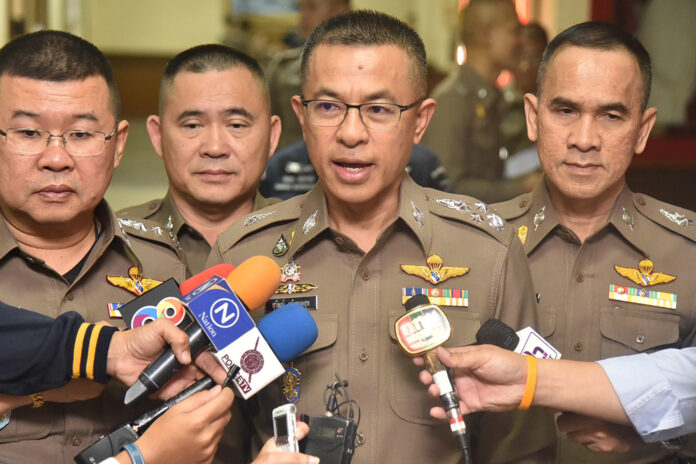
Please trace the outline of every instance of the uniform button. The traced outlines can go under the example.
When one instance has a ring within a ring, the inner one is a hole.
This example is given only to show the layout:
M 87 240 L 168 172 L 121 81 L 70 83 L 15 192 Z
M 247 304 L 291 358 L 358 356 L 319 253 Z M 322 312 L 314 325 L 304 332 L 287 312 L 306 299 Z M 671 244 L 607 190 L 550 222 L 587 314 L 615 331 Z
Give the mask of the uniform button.
M 72 293 L 68 293 L 66 296 L 66 299 L 70 301 L 73 301 L 74 299 L 74 297 Z
M 343 245 L 344 243 L 344 239 L 342 237 L 338 236 L 335 237 L 335 242 L 339 245 Z
M 368 360 L 370 358 L 364 348 L 360 353 L 359 355 L 359 359 L 364 362 Z
M 519 207 L 521 208 L 525 207 L 527 204 L 528 203 L 527 200 L 522 200 L 521 202 L 520 200 Z
M 582 283 L 584 280 L 584 276 L 582 272 L 578 272 L 575 277 L 575 278 L 578 283 Z
M 368 270 L 364 270 L 361 272 L 361 276 L 363 280 L 369 280 L 370 276 L 370 275 Z
M 575 351 L 581 352 L 584 348 L 584 346 L 582 342 L 576 342 L 574 346 Z
M 359 432 L 356 436 L 356 444 L 359 446 L 365 445 L 366 439 L 364 434 Z
M 73 435 L 71 442 L 72 446 L 77 447 L 81 445 L 81 440 L 77 435 Z
M 635 340 L 638 344 L 640 344 L 644 343 L 645 339 L 644 335 L 638 335 Z
M 643 197 L 639 197 L 637 200 L 638 203 L 642 206 L 646 205 L 646 202 L 644 198 Z

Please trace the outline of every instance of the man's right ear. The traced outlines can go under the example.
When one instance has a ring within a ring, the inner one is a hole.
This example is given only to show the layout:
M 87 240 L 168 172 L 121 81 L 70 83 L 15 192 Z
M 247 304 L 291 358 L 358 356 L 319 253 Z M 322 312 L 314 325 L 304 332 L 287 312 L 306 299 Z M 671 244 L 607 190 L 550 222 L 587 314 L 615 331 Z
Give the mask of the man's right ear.
M 528 93 L 524 95 L 524 106 L 528 137 L 531 142 L 536 142 L 538 135 L 537 129 L 539 104 L 538 98 L 534 94 Z
M 146 124 L 146 128 L 150 138 L 151 143 L 157 155 L 162 158 L 161 127 L 160 120 L 159 116 L 155 115 L 150 115 L 147 119 Z

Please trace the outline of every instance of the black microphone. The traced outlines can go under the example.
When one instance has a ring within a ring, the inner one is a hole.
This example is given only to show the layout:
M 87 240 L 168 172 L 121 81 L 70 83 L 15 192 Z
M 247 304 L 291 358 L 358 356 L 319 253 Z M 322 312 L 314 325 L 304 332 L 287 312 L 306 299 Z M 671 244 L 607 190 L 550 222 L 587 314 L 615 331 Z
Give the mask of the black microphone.
M 560 359 L 562 354 L 556 349 L 532 328 L 527 327 L 516 332 L 508 325 L 497 319 L 491 318 L 481 326 L 476 335 L 477 344 L 491 344 L 521 354 L 530 355 L 537 358 Z
M 472 462 L 465 421 L 459 409 L 459 400 L 454 389 L 446 367 L 441 363 L 436 354 L 436 348 L 448 340 L 451 334 L 451 328 L 446 316 L 440 307 L 431 303 L 426 295 L 415 295 L 406 301 L 405 305 L 407 313 L 395 322 L 395 331 L 400 345 L 407 353 L 413 356 L 423 355 L 428 371 L 433 375 L 433 380 L 440 390 L 440 398 L 449 420 L 451 430 L 457 439 L 463 452 L 464 462 L 468 464 Z

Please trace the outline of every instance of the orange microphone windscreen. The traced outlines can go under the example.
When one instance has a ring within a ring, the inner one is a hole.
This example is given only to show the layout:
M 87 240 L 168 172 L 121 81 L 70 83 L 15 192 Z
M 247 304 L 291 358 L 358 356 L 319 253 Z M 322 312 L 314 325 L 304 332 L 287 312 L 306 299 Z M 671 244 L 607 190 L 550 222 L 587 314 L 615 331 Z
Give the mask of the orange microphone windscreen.
M 231 288 L 235 293 L 245 304 L 249 310 L 254 310 L 260 307 L 266 303 L 278 288 L 280 282 L 281 274 L 279 266 L 270 257 L 264 256 L 253 256 L 243 262 L 227 277 L 227 281 Z

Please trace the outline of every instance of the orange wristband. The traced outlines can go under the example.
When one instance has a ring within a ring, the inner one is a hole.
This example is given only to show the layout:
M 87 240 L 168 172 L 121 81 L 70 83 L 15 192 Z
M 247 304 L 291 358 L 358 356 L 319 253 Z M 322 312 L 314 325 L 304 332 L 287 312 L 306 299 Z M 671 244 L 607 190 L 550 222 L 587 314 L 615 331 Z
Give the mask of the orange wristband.
M 528 366 L 526 385 L 524 393 L 520 404 L 518 407 L 519 410 L 527 410 L 531 406 L 535 392 L 537 377 L 537 359 L 533 356 L 529 355 L 525 355 L 527 359 L 527 368 Z

